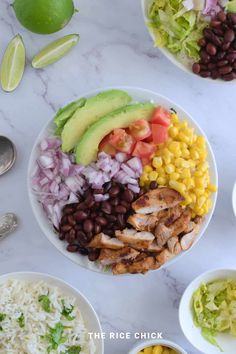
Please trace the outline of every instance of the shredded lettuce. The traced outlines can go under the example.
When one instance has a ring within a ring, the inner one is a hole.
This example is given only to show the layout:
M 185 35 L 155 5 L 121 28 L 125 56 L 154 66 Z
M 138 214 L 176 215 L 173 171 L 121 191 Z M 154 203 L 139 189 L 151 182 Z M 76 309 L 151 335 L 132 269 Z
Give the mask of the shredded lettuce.
M 149 9 L 148 16 L 150 20 L 148 26 L 154 35 L 155 39 L 155 46 L 167 48 L 170 52 L 176 55 L 179 60 L 185 64 L 200 60 L 199 57 L 200 48 L 197 41 L 202 37 L 203 30 L 208 24 L 200 12 L 193 9 L 189 10 L 185 7 L 182 0 L 154 0 Z
M 194 324 L 201 329 L 203 337 L 212 344 L 219 348 L 221 352 L 224 350 L 220 347 L 215 338 L 220 332 L 226 332 L 236 337 L 236 280 L 222 280 L 220 279 L 206 284 L 202 284 L 194 293 L 192 299 L 192 307 Z

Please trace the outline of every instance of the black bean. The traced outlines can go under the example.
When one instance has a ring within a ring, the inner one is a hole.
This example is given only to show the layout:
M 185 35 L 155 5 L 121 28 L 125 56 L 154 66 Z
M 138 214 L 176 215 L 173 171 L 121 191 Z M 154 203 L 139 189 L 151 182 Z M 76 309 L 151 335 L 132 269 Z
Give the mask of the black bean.
M 226 15 L 224 11 L 220 11 L 217 15 L 217 18 L 220 20 L 218 21 L 224 22 L 226 19 Z
M 200 64 L 198 63 L 194 63 L 192 67 L 192 69 L 193 73 L 198 74 L 199 74 L 199 73 L 201 69 Z
M 222 76 L 223 80 L 227 81 L 231 81 L 235 79 L 236 79 L 236 73 L 234 72 L 232 72 L 228 74 L 223 76 L 223 78 Z
M 123 229 L 125 226 L 125 222 L 124 215 L 123 214 L 119 214 L 117 218 L 119 228 Z
M 95 235 L 100 233 L 102 229 L 100 224 L 96 223 L 95 222 L 94 231 Z
M 218 68 L 218 72 L 223 75 L 229 74 L 232 70 L 232 67 L 228 65 L 226 66 L 225 66 Z
M 206 40 L 203 38 L 201 38 L 198 42 L 199 46 L 201 47 L 205 47 L 206 45 Z
M 80 210 L 78 211 L 75 213 L 74 212 L 74 217 L 76 221 L 80 221 L 84 220 L 88 217 L 88 213 L 84 212 L 86 211 Z
M 211 72 L 209 71 L 201 71 L 200 74 L 201 77 L 206 78 L 211 76 Z
M 228 64 L 228 61 L 226 60 L 222 60 L 217 63 L 217 67 L 222 67 Z
M 114 186 L 109 190 L 109 194 L 111 198 L 112 197 L 113 198 L 118 196 L 120 192 L 120 188 L 118 186 Z
M 234 51 L 226 55 L 226 60 L 228 60 L 230 62 L 234 62 L 236 59 L 236 51 Z
M 213 20 L 210 22 L 210 27 L 217 27 L 221 25 L 221 21 Z
M 205 50 L 202 50 L 200 54 L 201 60 L 203 64 L 207 64 L 210 60 L 210 57 Z
M 222 48 L 223 51 L 225 51 L 229 49 L 231 43 L 229 41 L 228 43 L 224 43 L 221 48 Z
M 112 210 L 111 204 L 107 201 L 103 202 L 102 205 L 101 210 L 106 214 L 111 214 Z
M 119 205 L 115 207 L 115 209 L 116 213 L 121 214 L 125 214 L 127 211 L 126 207 L 122 206 L 123 205 Z
M 226 43 L 234 41 L 235 37 L 234 31 L 231 29 L 230 29 L 226 31 L 224 35 L 224 42 Z
M 72 207 L 70 206 L 65 206 L 63 209 L 63 214 L 67 215 L 71 215 L 73 212 L 74 211 Z
M 82 202 L 78 204 L 76 209 L 79 210 L 86 210 L 87 209 L 87 205 L 83 202 Z
M 131 190 L 127 189 L 128 190 L 125 190 L 122 194 L 121 198 L 125 200 L 127 202 L 131 203 L 134 199 L 134 194 Z
M 91 247 L 88 251 L 88 256 L 89 260 L 93 262 L 97 260 L 98 259 L 100 254 L 100 250 L 98 249 L 91 249 Z
M 113 206 L 117 206 L 119 203 L 119 199 L 117 198 L 113 198 L 110 200 L 110 204 Z
M 73 253 L 77 252 L 78 250 L 78 245 L 73 244 L 69 244 L 67 247 L 67 251 Z
M 86 233 L 91 232 L 93 229 L 94 225 L 92 220 L 88 219 L 86 219 L 83 224 L 83 228 Z
M 112 185 L 112 183 L 111 182 L 107 182 L 103 185 L 104 193 L 107 193 L 110 189 Z
M 228 13 L 227 16 L 228 19 L 231 23 L 236 24 L 236 14 L 234 13 Z
M 97 223 L 102 226 L 106 226 L 108 222 L 107 223 L 107 219 L 101 216 L 97 216 L 99 217 L 96 217 L 96 223 Z
M 151 190 L 152 189 L 153 190 L 158 188 L 158 183 L 155 181 L 151 181 L 149 186 Z
M 206 47 L 206 51 L 210 56 L 214 56 L 217 52 L 216 46 L 211 43 L 208 43 Z
M 216 56 L 218 60 L 222 60 L 225 56 L 226 53 L 223 51 L 219 51 L 216 55 Z
M 69 215 L 68 218 L 68 222 L 71 226 L 75 226 L 76 225 L 76 221 L 72 215 Z
M 71 225 L 67 224 L 65 226 L 64 224 L 61 228 L 61 231 L 65 233 L 70 231 L 72 227 Z
M 98 189 L 94 189 L 94 194 L 104 194 L 104 189 L 102 188 Z

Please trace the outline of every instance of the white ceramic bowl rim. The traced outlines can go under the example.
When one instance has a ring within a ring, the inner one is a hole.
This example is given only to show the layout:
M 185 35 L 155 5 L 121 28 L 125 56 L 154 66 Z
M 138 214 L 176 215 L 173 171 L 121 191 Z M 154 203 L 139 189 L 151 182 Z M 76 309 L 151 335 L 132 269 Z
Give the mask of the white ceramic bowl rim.
M 56 237 L 52 227 L 49 223 L 40 204 L 39 204 L 35 195 L 32 191 L 31 180 L 33 170 L 34 172 L 35 161 L 37 154 L 37 149 L 39 142 L 49 134 L 45 134 L 49 126 L 53 124 L 53 119 L 50 119 L 44 126 L 38 136 L 33 147 L 29 162 L 27 176 L 28 193 L 32 209 L 38 223 L 42 231 L 50 241 L 62 254 L 76 263 L 88 269 L 105 274 L 111 275 L 111 272 L 103 272 L 99 266 L 94 264 L 83 256 L 73 253 L 69 253 L 66 249 L 65 244 Z M 90 97 L 102 91 L 113 89 L 119 89 L 127 91 L 134 99 L 134 101 L 139 100 L 152 100 L 163 105 L 172 107 L 180 112 L 180 116 L 184 116 L 192 125 L 196 130 L 197 133 L 205 137 L 209 154 L 208 160 L 211 164 L 210 173 L 214 184 L 218 187 L 218 176 L 215 158 L 209 142 L 205 134 L 190 114 L 186 112 L 183 108 L 166 97 L 150 90 L 126 86 L 116 86 L 112 87 L 106 87 L 88 92 L 79 97 Z M 211 209 L 205 219 L 200 232 L 192 247 L 188 250 L 183 252 L 176 256 L 167 263 L 163 265 L 160 269 L 170 265 L 185 254 L 189 252 L 200 239 L 204 233 L 212 217 L 215 207 L 218 193 L 217 192 L 212 195 L 213 204 Z M 131 276 L 129 273 L 122 276 Z
M 164 48 L 158 48 L 169 61 L 183 71 L 189 74 L 196 79 L 200 80 L 204 80 L 208 82 L 210 82 L 214 84 L 235 84 L 236 80 L 228 81 L 221 80 L 219 79 L 215 80 L 208 78 L 203 78 L 200 76 L 193 73 L 192 70 L 178 60 L 177 59 L 174 54 L 171 53 L 168 49 Z M 154 1 L 152 0 L 141 0 L 141 5 L 145 24 L 150 35 L 153 41 L 155 40 L 154 36 L 151 30 L 148 29 L 147 24 L 149 20 L 147 16 L 147 12 L 148 6 Z
M 102 333 L 102 328 L 97 314 L 95 310 L 87 298 L 76 288 L 67 282 L 57 277 L 51 275 L 47 273 L 36 272 L 32 272 L 28 271 L 27 272 L 21 271 L 17 272 L 16 272 L 1 274 L 0 277 L 0 284 L 5 280 L 12 278 L 28 279 L 31 278 L 31 281 L 36 281 L 34 277 L 39 279 L 44 280 L 50 284 L 49 281 L 51 280 L 53 284 L 54 282 L 56 287 L 60 288 L 60 286 L 63 286 L 74 293 L 77 294 L 77 298 L 80 298 L 87 307 L 88 308 L 91 315 L 91 319 L 93 316 L 93 319 L 100 333 Z M 102 335 L 99 339 L 99 344 L 100 348 L 96 348 L 100 350 L 99 351 L 98 353 L 96 350 L 96 354 L 104 354 L 104 341 L 102 337 Z M 85 312 L 84 309 L 81 310 L 82 314 L 82 315 L 84 319 L 84 315 L 83 312 Z
M 140 342 L 133 347 L 128 353 L 129 354 L 139 354 L 137 353 L 147 347 L 158 345 L 162 345 L 167 347 L 178 351 L 179 353 L 177 354 L 187 354 L 187 352 L 181 347 L 177 344 L 171 341 L 163 339 L 158 340 L 152 339 L 154 340 L 149 340 L 141 342 Z

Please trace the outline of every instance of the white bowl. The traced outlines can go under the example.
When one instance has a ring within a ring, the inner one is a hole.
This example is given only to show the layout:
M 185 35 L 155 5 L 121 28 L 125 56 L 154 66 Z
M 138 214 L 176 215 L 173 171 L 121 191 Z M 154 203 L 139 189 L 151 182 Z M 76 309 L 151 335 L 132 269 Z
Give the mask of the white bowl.
M 200 79 L 204 79 L 206 81 L 221 83 L 227 83 L 227 84 L 231 83 L 231 84 L 235 82 L 235 80 L 229 81 L 220 80 L 220 79 L 215 80 L 208 78 L 203 78 L 200 76 L 193 73 L 191 65 L 185 65 L 180 62 L 176 57 L 175 55 L 171 53 L 168 49 L 164 48 L 158 48 L 172 63 L 180 69 L 189 74 L 190 74 L 196 78 Z M 148 15 L 148 10 L 150 6 L 153 2 L 153 0 L 141 0 L 141 3 L 143 14 L 145 24 L 152 39 L 155 41 L 155 37 L 152 31 L 147 27 L 147 23 L 151 21 L 149 20 Z
M 178 354 L 187 354 L 187 352 L 185 350 L 175 343 L 168 340 L 157 340 L 153 339 L 155 340 L 148 340 L 135 345 L 128 353 L 129 354 L 139 354 L 137 353 L 145 348 L 157 345 L 162 345 L 172 349 L 176 350 Z
M 43 281 L 47 283 L 51 286 L 56 286 L 66 295 L 76 298 L 76 302 L 81 311 L 86 326 L 89 332 L 96 333 L 101 333 L 102 331 L 101 327 L 100 322 L 96 313 L 92 306 L 86 298 L 78 290 L 62 280 L 58 278 L 51 276 L 47 274 L 32 272 L 18 272 L 14 273 L 5 274 L 0 276 L 0 284 L 1 284 L 10 279 L 12 279 L 36 282 Z M 96 351 L 95 354 L 104 354 L 104 342 L 102 338 L 98 339 L 94 338 L 94 342 L 96 347 Z
M 182 330 L 186 337 L 193 346 L 201 352 L 205 354 L 219 354 L 220 350 L 216 347 L 211 344 L 202 337 L 201 333 L 201 329 L 196 327 L 193 322 L 193 317 L 191 307 L 192 301 L 191 301 L 193 293 L 198 289 L 201 284 L 209 282 L 213 280 L 225 278 L 230 279 L 236 279 L 236 269 L 215 269 L 202 274 L 190 283 L 183 295 L 180 303 L 179 312 L 179 319 Z M 217 341 L 224 351 L 225 354 L 235 354 L 236 350 L 236 338 L 228 334 L 221 334 L 216 337 Z
M 31 182 L 31 177 L 35 167 L 35 162 L 38 155 L 38 146 L 40 141 L 54 131 L 55 127 L 53 119 L 50 119 L 48 123 L 44 127 L 37 138 L 32 150 L 31 156 L 29 162 L 27 179 L 28 177 L 28 189 L 29 197 L 33 212 L 42 231 L 55 247 L 68 258 L 70 259 L 79 265 L 97 272 L 103 272 L 101 267 L 94 262 L 90 262 L 87 257 L 85 257 L 76 253 L 69 253 L 66 249 L 66 243 L 59 240 L 55 233 L 53 228 L 49 222 L 40 204 L 39 204 L 35 195 L 32 191 Z M 133 97 L 134 101 L 152 101 L 157 104 L 162 105 L 168 108 L 173 108 L 178 112 L 180 117 L 188 121 L 195 130 L 197 134 L 205 136 L 207 142 L 209 169 L 210 167 L 210 176 L 213 183 L 218 187 L 218 177 L 216 164 L 213 152 L 205 135 L 201 129 L 191 116 L 179 106 L 171 101 L 167 98 L 151 91 L 138 88 L 126 87 L 115 87 L 117 88 L 125 90 Z M 212 208 L 206 217 L 202 226 L 197 239 L 194 244 L 199 240 L 205 231 L 213 215 L 217 197 L 217 193 L 212 194 L 212 201 L 213 205 Z M 169 262 L 162 266 L 163 267 L 172 263 L 183 255 L 186 251 L 175 257 Z M 101 91 L 101 89 L 80 96 L 83 97 L 89 97 L 94 95 Z M 107 275 L 112 273 L 106 272 Z M 103 90 L 109 89 L 107 87 Z
M 235 182 L 232 193 L 232 201 L 233 211 L 236 218 L 236 182 Z

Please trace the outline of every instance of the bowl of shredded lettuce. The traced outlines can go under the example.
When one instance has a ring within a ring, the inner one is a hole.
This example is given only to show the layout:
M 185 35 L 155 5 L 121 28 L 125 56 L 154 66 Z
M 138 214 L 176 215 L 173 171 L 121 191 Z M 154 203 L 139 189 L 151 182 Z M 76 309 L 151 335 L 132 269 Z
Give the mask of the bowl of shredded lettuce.
M 219 353 L 236 354 L 236 269 L 218 269 L 204 273 L 197 278 L 188 286 L 183 295 L 180 303 L 179 312 L 179 319 L 181 327 L 186 337 L 193 346 L 203 353 L 208 354 L 215 354 Z
M 214 20 L 218 12 L 222 9 L 229 10 L 236 13 L 236 0 L 141 0 L 142 7 L 145 23 L 155 45 L 171 62 L 184 71 L 192 74 L 196 77 L 197 75 L 193 74 L 192 67 L 194 63 L 198 63 L 200 59 L 200 50 L 199 41 L 203 36 L 203 31 L 209 24 L 211 20 Z M 216 82 L 225 82 L 217 79 Z M 212 80 L 210 77 L 204 80 Z

